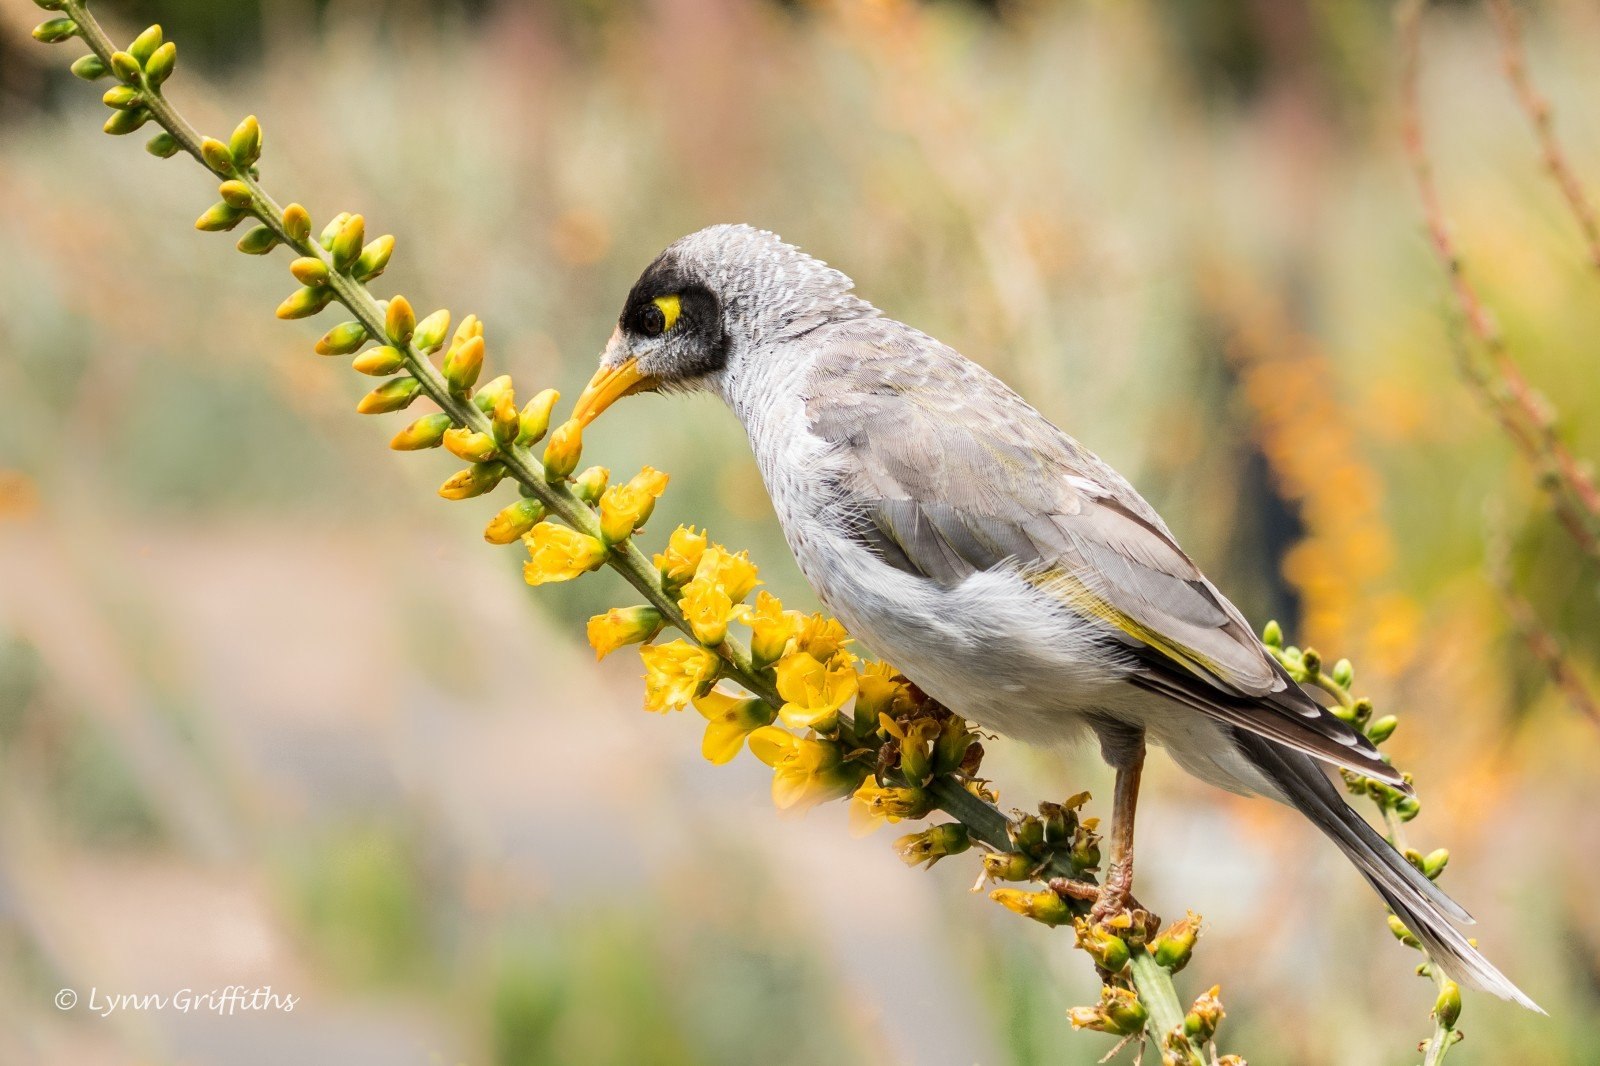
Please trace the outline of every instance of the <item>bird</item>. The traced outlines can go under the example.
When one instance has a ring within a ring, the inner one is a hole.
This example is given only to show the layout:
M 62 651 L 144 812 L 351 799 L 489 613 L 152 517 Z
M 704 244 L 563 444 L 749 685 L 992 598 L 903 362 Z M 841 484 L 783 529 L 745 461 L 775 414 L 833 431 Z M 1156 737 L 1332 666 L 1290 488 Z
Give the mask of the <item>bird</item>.
M 1451 978 L 1538 1011 L 1538 1006 L 1478 951 L 1457 926 L 1474 920 L 1346 803 L 1324 767 L 1346 768 L 1411 795 L 1412 787 L 1365 737 L 1317 702 L 1272 657 L 1241 613 L 1183 550 L 1162 518 L 1121 474 L 1055 425 L 992 373 L 926 333 L 891 318 L 857 294 L 850 277 L 763 229 L 725 223 L 696 231 L 667 246 L 638 276 L 573 416 L 585 428 L 624 395 L 705 391 L 721 398 L 742 424 L 789 548 L 816 596 L 850 633 L 939 703 L 988 729 L 1023 742 L 1051 745 L 1092 738 L 1114 773 L 1110 860 L 1092 915 L 1101 919 L 1131 907 L 1135 813 L 1147 746 L 1161 746 L 1182 769 L 1229 792 L 1270 797 L 1300 812 L 1333 842 Z

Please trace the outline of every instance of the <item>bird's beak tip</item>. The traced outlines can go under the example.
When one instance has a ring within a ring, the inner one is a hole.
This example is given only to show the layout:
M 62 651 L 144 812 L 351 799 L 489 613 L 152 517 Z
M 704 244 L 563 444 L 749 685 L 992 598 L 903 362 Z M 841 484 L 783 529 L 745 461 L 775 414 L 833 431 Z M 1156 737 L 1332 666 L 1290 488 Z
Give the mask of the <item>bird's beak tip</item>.
M 631 358 L 613 367 L 601 367 L 593 376 L 578 399 L 572 417 L 585 428 L 618 399 L 626 395 L 652 387 L 656 380 L 639 368 L 637 359 Z

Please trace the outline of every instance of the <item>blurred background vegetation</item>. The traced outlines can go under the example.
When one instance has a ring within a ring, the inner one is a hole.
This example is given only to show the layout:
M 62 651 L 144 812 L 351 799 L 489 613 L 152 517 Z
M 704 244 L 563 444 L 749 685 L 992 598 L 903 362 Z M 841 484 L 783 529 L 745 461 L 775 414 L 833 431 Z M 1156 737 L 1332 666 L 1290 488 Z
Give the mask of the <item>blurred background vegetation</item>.
M 270 320 L 290 282 L 281 259 L 245 260 L 188 224 L 214 197 L 201 171 L 103 138 L 98 97 L 26 34 L 39 12 L 23 0 L 0 0 L 0 931 L 0 1059 L 7 1062 L 742 1063 L 1092 1063 L 1109 1042 L 1068 1032 L 1063 1008 L 1095 997 L 1095 981 L 1068 938 L 969 897 L 970 863 L 908 874 L 880 837 L 852 841 L 836 808 L 779 821 L 753 760 L 714 772 L 697 757 L 697 726 L 640 714 L 636 659 L 590 660 L 581 620 L 628 595 L 611 576 L 533 591 L 519 581 L 517 552 L 480 543 L 489 507 L 447 506 L 433 494 L 447 462 L 387 453 L 389 427 L 351 415 L 361 383 L 308 353 L 317 329 Z M 1480 918 L 1483 946 L 1554 1018 L 1470 999 L 1460 1062 L 1597 1062 L 1590 1027 L 1600 1005 L 1600 822 L 1592 817 L 1599 736 L 1527 651 L 1486 568 L 1487 522 L 1508 541 L 1513 582 L 1590 682 L 1600 653 L 1596 573 L 1551 518 L 1530 471 L 1454 373 L 1449 308 L 1397 141 L 1394 34 L 1387 4 L 1328 0 L 1083 3 L 399 0 L 105 0 L 97 6 L 122 38 L 158 19 L 183 52 L 173 98 L 213 134 L 254 111 L 267 129 L 267 187 L 324 218 L 349 208 L 401 241 L 383 291 L 486 318 L 492 358 L 524 386 L 581 387 L 634 275 L 668 241 L 703 224 L 740 219 L 773 229 L 856 277 L 863 295 L 988 365 L 1132 478 L 1245 612 L 1357 664 L 1362 686 L 1405 720 L 1392 748 L 1423 790 L 1418 842 L 1455 852 L 1445 883 Z M 1411 1063 L 1432 997 L 1356 874 L 1292 815 L 1207 789 L 1158 760 L 1142 812 L 1141 897 L 1171 917 L 1192 906 L 1210 920 L 1187 994 L 1224 982 L 1227 1046 L 1261 1063 Z M 1455 235 L 1529 376 L 1557 402 L 1577 453 L 1600 456 L 1599 280 L 1539 163 L 1477 3 L 1433 8 L 1425 40 L 1424 117 Z M 653 528 L 694 520 L 753 553 L 785 600 L 807 602 L 735 422 L 708 400 L 645 399 L 591 436 L 589 456 L 623 472 L 647 460 L 675 476 Z M 1580 174 L 1600 181 L 1599 10 L 1555 0 L 1531 13 L 1529 55 Z M 94 1017 L 50 1005 L 57 987 L 154 992 L 261 984 L 304 997 L 292 1015 Z M 1029 753 L 998 741 L 988 765 L 1016 805 L 1110 785 L 1090 754 Z

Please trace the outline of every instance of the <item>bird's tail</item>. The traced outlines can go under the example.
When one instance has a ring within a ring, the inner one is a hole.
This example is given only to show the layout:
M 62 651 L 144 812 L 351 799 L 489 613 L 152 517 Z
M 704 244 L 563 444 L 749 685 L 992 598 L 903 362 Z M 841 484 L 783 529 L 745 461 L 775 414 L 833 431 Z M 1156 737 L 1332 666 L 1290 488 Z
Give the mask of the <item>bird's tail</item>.
M 1449 977 L 1465 986 L 1477 988 L 1543 1014 L 1543 1010 L 1481 954 L 1455 926 L 1452 921 L 1471 923 L 1473 918 L 1408 861 L 1345 802 L 1323 768 L 1310 757 L 1238 729 L 1234 738 L 1244 756 L 1277 787 L 1282 800 L 1298 809 L 1340 848 Z

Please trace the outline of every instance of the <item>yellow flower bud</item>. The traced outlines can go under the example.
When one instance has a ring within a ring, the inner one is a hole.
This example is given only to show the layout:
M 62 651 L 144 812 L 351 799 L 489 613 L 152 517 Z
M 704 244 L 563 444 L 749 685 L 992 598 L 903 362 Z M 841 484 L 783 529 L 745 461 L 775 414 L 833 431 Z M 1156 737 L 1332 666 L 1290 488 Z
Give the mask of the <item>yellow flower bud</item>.
M 460 394 L 467 392 L 476 383 L 483 365 L 485 353 L 485 343 L 481 335 L 468 338 L 458 345 L 452 345 L 444 360 L 442 371 L 453 392 Z
M 405 367 L 405 353 L 391 345 L 383 345 L 357 356 L 352 362 L 352 370 L 371 376 L 386 376 L 394 373 Z
M 296 242 L 305 242 L 309 237 L 312 226 L 311 218 L 305 208 L 297 203 L 290 203 L 283 211 L 282 221 L 284 228 L 290 239 Z
M 694 576 L 707 545 L 707 536 L 703 533 L 696 533 L 693 527 L 679 526 L 670 536 L 667 550 L 654 556 L 653 560 L 664 581 L 669 585 L 680 584 Z
M 731 553 L 720 545 L 713 545 L 701 552 L 695 571 L 695 579 L 721 585 L 733 603 L 739 603 L 759 584 L 757 567 L 750 561 L 747 552 Z
M 608 543 L 621 542 L 646 523 L 653 512 L 655 502 L 665 489 L 669 476 L 646 466 L 641 472 L 624 485 L 611 487 L 600 498 L 599 507 L 602 536 Z
M 684 585 L 679 605 L 697 640 L 706 646 L 718 646 L 725 640 L 728 621 L 733 605 L 722 585 L 697 578 Z
M 137 83 L 142 73 L 141 66 L 137 60 L 126 51 L 116 51 L 111 58 L 111 70 L 116 78 L 126 84 L 133 84 Z
M 660 712 L 683 709 L 701 689 L 715 680 L 718 670 L 718 658 L 705 650 L 680 639 L 667 644 L 641 647 L 640 654 L 646 669 L 645 682 L 645 709 Z
M 364 247 L 359 257 L 351 269 L 351 273 L 357 280 L 365 282 L 374 279 L 384 272 L 394 249 L 396 239 L 391 235 L 383 235 Z
M 544 507 L 538 500 L 524 497 L 497 513 L 485 529 L 483 538 L 491 544 L 505 545 L 518 541 L 544 517 Z
M 504 465 L 498 462 L 489 462 L 476 464 L 457 473 L 443 483 L 438 491 L 440 496 L 446 499 L 458 501 L 479 496 L 491 491 L 505 475 Z
M 216 174 L 221 177 L 231 176 L 234 172 L 234 160 L 227 146 L 215 138 L 205 137 L 201 143 L 201 154 L 206 165 Z
M 1196 999 L 1184 1018 L 1184 1034 L 1196 1045 L 1204 1045 L 1210 1043 L 1225 1015 L 1220 998 L 1220 985 L 1214 985 L 1205 993 Z
M 452 426 L 450 415 L 440 412 L 421 417 L 403 429 L 393 437 L 389 445 L 391 449 L 402 451 L 420 450 L 436 447 L 441 443 L 445 432 Z
M 256 116 L 250 115 L 239 123 L 230 138 L 229 149 L 239 168 L 249 168 L 257 162 L 261 153 L 262 143 L 262 131 Z
M 594 504 L 606 490 L 606 486 L 609 480 L 609 469 L 596 465 L 585 469 L 575 477 L 573 487 L 574 493 L 579 499 L 588 504 Z
M 989 897 L 1014 912 L 1050 926 L 1060 925 L 1072 919 L 1071 909 L 1064 899 L 1053 891 L 1033 891 L 1001 888 L 990 892 Z
M 49 44 L 60 43 L 80 34 L 80 27 L 72 18 L 60 17 L 42 22 L 33 29 L 32 36 L 39 42 Z
M 1109 974 L 1120 973 L 1127 965 L 1130 958 L 1130 950 L 1127 942 L 1104 923 L 1091 923 L 1085 919 L 1077 919 L 1074 923 L 1077 946 L 1091 956 L 1099 970 Z
M 356 351 L 368 341 L 368 335 L 363 324 L 358 321 L 348 321 L 332 328 L 316 344 L 314 349 L 318 355 L 339 355 L 350 354 Z
M 287 320 L 310 317 L 322 312 L 335 297 L 333 289 L 307 286 L 298 290 L 283 301 L 276 310 L 276 317 Z
M 797 652 L 780 660 L 776 666 L 776 688 L 785 702 L 779 713 L 785 724 L 793 728 L 825 728 L 834 721 L 840 708 L 856 694 L 858 677 L 849 662 L 836 659 L 823 663 L 807 652 Z
M 393 412 L 406 408 L 420 393 L 420 381 L 409 376 L 404 376 L 384 383 L 371 391 L 359 401 L 356 410 L 362 414 L 380 414 Z
M 1181 970 L 1189 961 L 1200 931 L 1201 919 L 1194 911 L 1189 911 L 1185 918 L 1178 920 L 1159 934 L 1148 948 L 1158 964 L 1175 973 Z
M 325 285 L 329 277 L 329 271 L 326 264 L 320 259 L 313 257 L 299 257 L 292 261 L 289 268 L 292 275 L 303 285 L 310 287 L 319 287 Z
M 481 386 L 472 397 L 473 404 L 486 416 L 490 416 L 502 395 L 514 393 L 512 378 L 508 375 L 500 375 Z
M 439 309 L 418 322 L 412 340 L 413 345 L 420 351 L 431 354 L 442 346 L 451 322 L 451 312 L 447 309 Z
M 605 614 L 592 616 L 587 624 L 587 636 L 598 660 L 625 645 L 645 642 L 655 637 L 664 626 L 663 618 L 656 608 L 646 605 L 625 608 L 613 608 Z
M 414 311 L 406 298 L 398 294 L 389 301 L 386 312 L 386 332 L 391 342 L 398 347 L 404 347 L 414 334 L 416 321 Z
M 218 202 L 199 216 L 194 225 L 197 230 L 208 232 L 231 231 L 241 221 L 248 216 L 248 212 L 224 202 Z M 118 114 L 131 114 L 131 112 L 121 112 Z
M 516 439 L 520 430 L 520 418 L 515 405 L 514 392 L 509 389 L 497 399 L 494 407 L 490 414 L 495 439 L 502 445 L 511 445 Z
M 486 434 L 475 431 L 467 427 L 456 427 L 446 431 L 443 437 L 444 447 L 459 458 L 474 463 L 482 463 L 494 458 L 497 452 L 494 440 Z
M 1073 1029 L 1088 1029 L 1118 1036 L 1131 1036 L 1142 1031 L 1148 1021 L 1148 1013 L 1133 990 L 1106 985 L 1102 989 L 1100 1003 L 1094 1007 L 1074 1007 L 1067 1012 Z
M 143 127 L 152 116 L 145 107 L 139 107 L 134 109 L 114 112 L 103 125 L 103 131 L 109 135 L 120 136 L 132 133 Z M 203 229 L 224 228 L 230 227 L 220 227 L 202 226 L 197 222 L 197 228 Z
M 991 852 L 983 854 L 981 861 L 983 879 L 998 881 L 1028 881 L 1033 879 L 1037 868 L 1037 860 L 1019 852 Z
M 568 420 L 553 432 L 544 454 L 543 462 L 546 482 L 557 483 L 569 477 L 577 467 L 582 451 L 582 426 L 577 420 Z
M 143 105 L 143 96 L 139 90 L 131 86 L 119 84 L 106 91 L 103 95 L 102 102 L 108 107 L 118 110 L 128 110 Z
M 358 259 L 365 242 L 364 217 L 359 214 L 349 215 L 335 235 L 329 247 L 334 269 L 342 273 L 349 271 Z
M 146 81 L 154 88 L 161 86 L 171 75 L 175 68 L 177 49 L 174 42 L 166 42 L 156 49 L 145 66 Z
M 557 390 L 548 388 L 535 395 L 521 411 L 518 439 L 519 444 L 530 445 L 542 439 L 548 429 L 550 417 L 554 406 L 559 400 L 560 394 Z
M 747 737 L 757 729 L 770 725 L 776 713 L 765 701 L 758 698 L 736 698 L 713 687 L 707 694 L 693 698 L 694 707 L 708 720 L 702 743 L 702 756 L 714 764 L 721 765 L 732 760 L 742 748 Z
M 1458 1022 L 1462 1006 L 1460 988 L 1452 979 L 1444 978 L 1433 1012 L 1441 1027 L 1447 1030 L 1453 1030 Z M 1220 1019 L 1220 1004 L 1217 1012 Z
M 219 195 L 224 202 L 235 208 L 248 208 L 253 204 L 253 198 L 249 187 L 245 182 L 235 179 L 229 179 L 219 184 Z
M 524 565 L 524 577 L 528 584 L 533 585 L 570 580 L 603 564 L 606 558 L 606 549 L 595 539 L 566 527 L 540 521 L 523 538 L 530 554 L 530 560 Z

